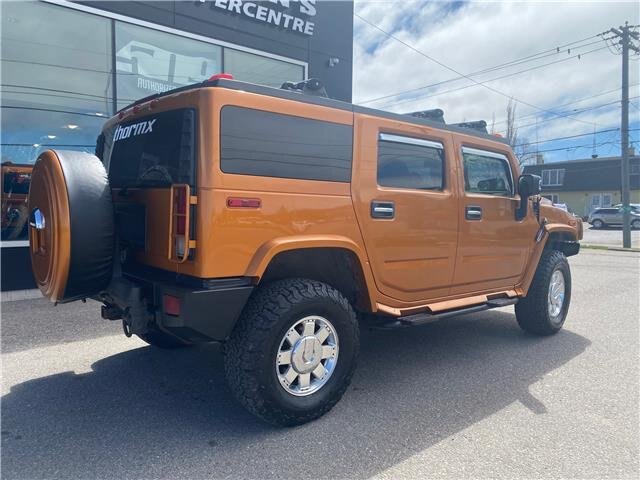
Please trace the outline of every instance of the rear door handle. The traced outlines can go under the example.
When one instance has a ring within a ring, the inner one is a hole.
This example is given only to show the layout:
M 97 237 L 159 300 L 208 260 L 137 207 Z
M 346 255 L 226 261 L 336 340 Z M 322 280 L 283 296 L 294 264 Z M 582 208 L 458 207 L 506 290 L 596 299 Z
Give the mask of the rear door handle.
M 388 219 L 393 219 L 395 216 L 395 207 L 394 202 L 384 201 L 372 201 L 371 206 L 371 218 Z
M 482 218 L 482 208 L 478 206 L 466 206 L 465 209 L 465 218 L 468 220 L 481 220 Z

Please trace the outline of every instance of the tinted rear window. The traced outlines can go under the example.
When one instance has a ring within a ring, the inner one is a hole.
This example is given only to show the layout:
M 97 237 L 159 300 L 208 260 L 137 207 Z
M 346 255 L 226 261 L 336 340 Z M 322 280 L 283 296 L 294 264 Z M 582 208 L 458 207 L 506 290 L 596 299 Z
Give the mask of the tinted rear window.
M 226 173 L 298 179 L 349 182 L 351 177 L 352 147 L 352 126 L 281 114 L 232 106 L 223 107 L 221 118 L 221 170 Z
M 118 188 L 140 186 L 169 186 L 176 183 L 186 183 L 195 187 L 195 111 L 191 109 L 181 109 L 151 115 L 114 126 L 104 135 L 104 162 L 109 173 L 111 187 Z

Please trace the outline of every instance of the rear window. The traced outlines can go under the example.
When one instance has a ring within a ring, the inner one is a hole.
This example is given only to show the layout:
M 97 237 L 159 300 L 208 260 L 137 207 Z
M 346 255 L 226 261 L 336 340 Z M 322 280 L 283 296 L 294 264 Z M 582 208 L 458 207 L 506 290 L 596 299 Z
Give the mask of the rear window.
M 276 113 L 232 106 L 227 106 L 222 109 L 221 120 L 221 170 L 226 173 L 310 180 L 319 180 L 341 182 L 349 182 L 351 177 L 352 147 L 352 126 Z
M 98 149 L 103 151 L 103 161 L 109 173 L 110 184 L 114 188 L 137 187 L 163 187 L 178 183 L 184 183 L 195 187 L 195 109 L 180 109 L 147 116 L 117 125 L 104 133 L 104 148 L 98 143 Z

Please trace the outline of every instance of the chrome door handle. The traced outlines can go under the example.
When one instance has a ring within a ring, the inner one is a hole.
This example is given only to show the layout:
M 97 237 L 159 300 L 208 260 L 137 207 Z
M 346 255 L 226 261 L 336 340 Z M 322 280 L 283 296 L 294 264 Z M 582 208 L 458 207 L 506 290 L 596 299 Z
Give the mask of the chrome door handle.
M 385 201 L 372 201 L 371 206 L 371 218 L 388 219 L 393 219 L 395 215 L 395 207 L 394 202 Z
M 468 220 L 481 220 L 482 218 L 482 208 L 477 206 L 466 206 L 465 209 L 465 218 Z

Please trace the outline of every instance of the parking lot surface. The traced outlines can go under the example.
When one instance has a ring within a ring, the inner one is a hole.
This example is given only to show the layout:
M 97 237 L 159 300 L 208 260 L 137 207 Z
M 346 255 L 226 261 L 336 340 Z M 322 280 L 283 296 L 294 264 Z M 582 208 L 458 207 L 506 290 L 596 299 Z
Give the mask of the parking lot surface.
M 53 306 L 43 299 L 2 303 L 2 438 L 1 461 L 3 478 L 373 478 L 639 478 L 638 388 L 640 255 L 636 253 L 587 250 L 570 259 L 573 275 L 573 300 L 564 331 L 546 339 L 527 335 L 517 327 L 512 308 L 476 313 L 414 329 L 390 332 L 362 330 L 362 354 L 353 383 L 340 403 L 325 418 L 293 429 L 279 429 L 263 424 L 244 411 L 232 398 L 224 382 L 219 347 L 211 345 L 176 351 L 161 351 L 121 334 L 120 324 L 99 319 L 99 307 L 94 303 Z

